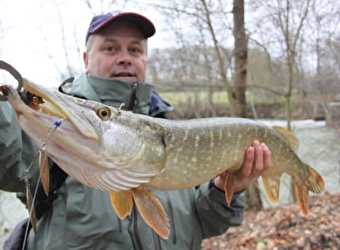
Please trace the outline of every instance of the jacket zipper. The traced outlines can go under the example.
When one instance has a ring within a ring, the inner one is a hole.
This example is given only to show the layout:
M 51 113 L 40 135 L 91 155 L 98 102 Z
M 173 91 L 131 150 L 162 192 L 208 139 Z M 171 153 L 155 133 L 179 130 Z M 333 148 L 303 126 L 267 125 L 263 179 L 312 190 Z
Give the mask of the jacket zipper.
M 134 106 L 137 105 L 138 105 L 137 92 L 138 87 L 138 83 L 137 82 L 133 82 L 132 85 L 132 90 L 130 100 L 130 102 L 128 107 L 129 108 L 127 109 L 132 111 Z

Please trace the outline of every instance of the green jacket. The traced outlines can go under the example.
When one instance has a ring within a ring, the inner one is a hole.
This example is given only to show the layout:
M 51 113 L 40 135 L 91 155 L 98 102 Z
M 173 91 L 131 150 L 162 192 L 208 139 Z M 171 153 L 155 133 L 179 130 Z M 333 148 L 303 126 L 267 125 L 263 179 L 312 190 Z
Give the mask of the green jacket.
M 206 183 L 194 188 L 172 191 L 152 191 L 160 200 L 167 212 L 171 226 L 169 239 L 165 240 L 159 237 L 144 221 L 134 207 L 131 215 L 121 221 L 115 213 L 110 201 L 109 192 L 96 190 L 83 185 L 74 179 L 68 176 L 58 190 L 57 198 L 46 208 L 42 217 L 37 220 L 37 235 L 31 230 L 29 235 L 28 250 L 79 249 L 83 250 L 88 249 L 104 250 L 111 249 L 169 249 L 200 249 L 202 239 L 222 234 L 231 226 L 239 226 L 242 222 L 244 207 L 244 197 L 242 193 L 235 194 L 231 207 L 227 207 L 224 196 L 224 192 L 214 187 L 211 182 Z M 19 192 L 24 190 L 24 185 L 22 177 L 23 173 L 38 151 L 26 134 L 22 132 L 16 123 L 14 113 L 8 103 L 2 102 L 0 108 L 0 186 L 3 190 Z M 123 102 L 131 103 L 133 112 L 148 114 L 153 93 L 151 84 L 140 83 L 136 86 L 126 81 L 113 81 L 83 74 L 75 80 L 72 87 L 67 93 L 80 97 L 102 102 L 107 105 L 118 106 Z M 36 163 L 30 172 L 33 189 L 38 173 L 38 167 Z

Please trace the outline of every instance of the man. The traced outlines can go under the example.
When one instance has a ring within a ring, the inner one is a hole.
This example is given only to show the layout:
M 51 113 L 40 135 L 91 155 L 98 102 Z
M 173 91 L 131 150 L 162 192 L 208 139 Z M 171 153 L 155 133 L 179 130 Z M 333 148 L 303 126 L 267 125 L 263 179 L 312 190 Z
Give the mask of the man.
M 87 187 L 81 184 L 61 171 L 55 164 L 51 164 L 52 178 L 52 186 L 49 197 L 45 197 L 40 190 L 37 200 L 37 233 L 30 231 L 26 249 L 182 249 L 200 249 L 202 239 L 221 234 L 231 226 L 241 225 L 244 209 L 243 190 L 255 181 L 271 164 L 270 150 L 264 145 L 256 141 L 245 153 L 245 161 L 235 177 L 235 192 L 230 208 L 226 204 L 223 189 L 224 174 L 198 187 L 184 190 L 166 191 L 152 191 L 160 200 L 167 212 L 170 223 L 170 235 L 168 241 L 161 238 L 143 221 L 135 207 L 130 216 L 123 220 L 118 219 L 111 205 L 109 193 Z M 154 25 L 145 17 L 135 13 L 112 12 L 107 14 L 93 17 L 86 38 L 86 52 L 84 53 L 85 73 L 75 79 L 71 88 L 66 93 L 76 96 L 101 102 L 107 105 L 118 106 L 124 101 L 126 109 L 139 113 L 162 117 L 171 107 L 152 91 L 152 85 L 145 83 L 147 52 L 147 39 L 155 34 Z M 37 149 L 31 145 L 31 141 L 18 127 L 13 117 L 13 112 L 6 103 L 1 103 L 0 116 L 0 188 L 11 191 L 22 191 L 24 186 L 21 175 L 30 164 Z M 32 187 L 36 184 L 38 166 L 34 166 L 30 172 Z

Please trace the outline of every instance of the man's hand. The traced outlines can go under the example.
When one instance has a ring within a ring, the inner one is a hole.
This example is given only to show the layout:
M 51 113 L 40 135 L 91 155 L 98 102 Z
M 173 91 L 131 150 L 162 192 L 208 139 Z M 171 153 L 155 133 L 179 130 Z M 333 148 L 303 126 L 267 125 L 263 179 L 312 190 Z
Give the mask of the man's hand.
M 234 173 L 234 192 L 238 192 L 243 190 L 255 182 L 262 173 L 270 167 L 272 163 L 271 160 L 271 152 L 265 144 L 255 140 L 252 145 L 252 146 L 247 149 L 245 155 L 245 159 L 240 169 Z M 214 183 L 216 187 L 221 188 L 219 189 L 224 190 L 224 184 L 226 176 L 226 171 L 219 176 L 214 179 Z

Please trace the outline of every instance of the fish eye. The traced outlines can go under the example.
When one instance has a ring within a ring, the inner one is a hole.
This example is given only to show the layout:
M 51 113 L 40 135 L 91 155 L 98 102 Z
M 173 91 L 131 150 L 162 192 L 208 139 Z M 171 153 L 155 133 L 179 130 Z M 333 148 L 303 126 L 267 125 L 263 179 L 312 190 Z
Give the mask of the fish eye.
M 101 120 L 105 121 L 109 119 L 111 115 L 111 110 L 107 107 L 99 107 L 95 109 L 97 115 Z
M 34 95 L 32 99 L 32 103 L 33 105 L 37 105 L 37 106 L 42 103 L 41 98 L 39 100 L 39 97 L 35 96 Z

